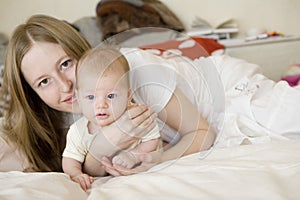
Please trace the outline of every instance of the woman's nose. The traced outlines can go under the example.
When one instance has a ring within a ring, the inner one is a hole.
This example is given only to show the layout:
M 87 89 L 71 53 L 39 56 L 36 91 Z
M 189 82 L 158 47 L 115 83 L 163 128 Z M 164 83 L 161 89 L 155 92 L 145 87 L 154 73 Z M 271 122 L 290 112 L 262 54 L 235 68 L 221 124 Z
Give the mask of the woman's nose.
M 60 90 L 64 92 L 69 92 L 73 90 L 73 84 L 72 80 L 68 79 L 66 76 L 62 75 L 59 78 Z

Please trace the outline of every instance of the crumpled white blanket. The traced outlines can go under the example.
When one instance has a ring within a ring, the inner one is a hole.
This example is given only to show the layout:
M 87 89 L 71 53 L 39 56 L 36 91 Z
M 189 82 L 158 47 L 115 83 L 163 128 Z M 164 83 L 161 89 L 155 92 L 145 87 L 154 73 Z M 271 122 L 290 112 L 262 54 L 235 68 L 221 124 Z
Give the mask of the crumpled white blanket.
M 262 144 L 243 145 L 227 148 L 217 148 L 207 152 L 198 153 L 187 156 L 174 161 L 165 162 L 153 168 L 148 172 L 130 176 L 118 177 L 106 177 L 96 179 L 91 190 L 84 192 L 77 183 L 72 182 L 67 175 L 60 173 L 30 173 L 14 172 L 0 173 L 0 200 L 20 199 L 29 200 L 40 199 L 87 200 L 103 199 L 107 200 L 158 199 L 170 199 L 174 200 L 191 199 L 221 200 L 226 199 L 237 199 L 250 200 L 257 199 L 296 200 L 300 199 L 300 140 L 289 140 Z

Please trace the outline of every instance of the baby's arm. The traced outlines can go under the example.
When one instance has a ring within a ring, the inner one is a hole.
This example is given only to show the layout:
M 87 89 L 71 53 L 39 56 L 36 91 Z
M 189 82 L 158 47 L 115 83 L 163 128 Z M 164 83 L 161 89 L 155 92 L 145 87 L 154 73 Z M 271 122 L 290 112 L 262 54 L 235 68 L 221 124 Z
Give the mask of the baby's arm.
M 150 152 L 155 151 L 156 151 L 160 141 L 159 137 L 158 139 L 154 139 L 143 142 L 139 144 L 134 148 L 131 150 L 127 152 L 122 152 L 117 155 L 114 158 L 113 156 L 112 163 L 115 164 L 122 165 L 123 167 L 130 168 L 134 167 L 134 166 L 142 161 L 139 159 L 139 155 Z
M 72 180 L 80 184 L 83 190 L 87 191 L 86 190 L 91 188 L 91 185 L 93 181 L 93 177 L 89 176 L 88 174 L 84 174 L 82 171 L 82 163 L 76 160 L 71 158 L 63 157 L 62 162 L 63 171 L 70 176 Z

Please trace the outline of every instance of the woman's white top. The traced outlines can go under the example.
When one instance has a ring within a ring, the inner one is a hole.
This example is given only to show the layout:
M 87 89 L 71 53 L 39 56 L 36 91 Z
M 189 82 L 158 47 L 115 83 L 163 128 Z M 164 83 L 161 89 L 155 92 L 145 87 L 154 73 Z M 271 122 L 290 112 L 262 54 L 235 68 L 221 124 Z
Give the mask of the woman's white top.
M 262 75 L 259 66 L 247 62 L 243 60 L 224 55 L 213 56 L 191 60 L 185 57 L 179 56 L 167 59 L 152 54 L 144 50 L 132 48 L 123 48 L 121 51 L 128 61 L 130 66 L 131 72 L 130 76 L 131 86 L 134 93 L 134 98 L 138 103 L 142 103 L 149 106 L 157 112 L 160 112 L 166 105 L 170 99 L 176 87 L 182 91 L 195 106 L 202 115 L 210 124 L 218 134 L 218 138 L 219 146 L 230 146 L 245 143 L 258 143 L 266 140 L 299 137 L 300 129 L 300 123 L 295 123 L 294 119 L 300 120 L 300 103 L 300 94 L 299 90 L 289 87 L 286 82 L 282 82 L 276 83 Z M 161 131 L 164 139 L 175 142 L 179 139 L 177 133 L 164 125 Z

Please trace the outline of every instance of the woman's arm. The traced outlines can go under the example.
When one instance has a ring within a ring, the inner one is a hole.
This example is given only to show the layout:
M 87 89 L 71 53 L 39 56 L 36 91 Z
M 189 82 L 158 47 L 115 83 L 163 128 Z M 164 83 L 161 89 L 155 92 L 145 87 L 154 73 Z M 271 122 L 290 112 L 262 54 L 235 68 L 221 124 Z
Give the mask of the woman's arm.
M 161 153 L 160 151 L 151 152 L 140 156 L 140 159 L 143 160 L 142 164 L 137 167 L 132 169 L 128 169 L 124 167 L 115 165 L 113 166 L 109 159 L 105 157 L 101 161 L 105 170 L 109 173 L 115 176 L 135 174 L 136 173 L 142 172 L 147 170 L 154 166 L 154 165 L 164 161 L 175 159 L 180 157 L 186 155 L 209 149 L 213 145 L 215 138 L 215 133 L 209 128 L 209 124 L 207 122 L 200 114 L 195 107 L 186 97 L 180 90 L 176 88 L 170 100 L 166 106 L 164 110 L 159 113 L 159 118 L 163 120 L 168 125 L 179 132 L 181 134 L 181 138 L 179 142 L 173 146 Z
M 164 161 L 174 159 L 186 155 L 200 151 L 209 149 L 212 145 L 215 139 L 215 133 L 209 128 L 209 124 L 207 122 L 200 114 L 197 109 L 177 87 L 176 89 L 167 105 L 164 110 L 159 113 L 159 118 L 172 128 L 180 133 L 182 138 L 179 142 L 172 147 L 162 153 L 161 161 Z

